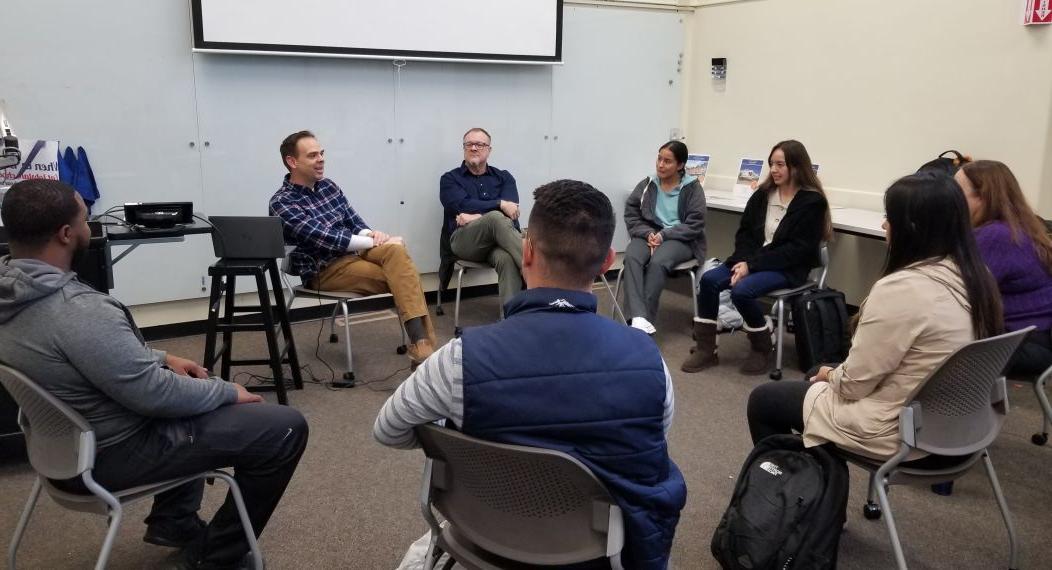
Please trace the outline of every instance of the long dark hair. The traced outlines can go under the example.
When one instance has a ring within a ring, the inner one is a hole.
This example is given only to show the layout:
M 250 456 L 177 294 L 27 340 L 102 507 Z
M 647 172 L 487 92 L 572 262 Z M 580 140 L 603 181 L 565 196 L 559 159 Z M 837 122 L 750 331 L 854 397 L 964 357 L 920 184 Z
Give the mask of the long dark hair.
M 815 172 L 809 155 L 803 144 L 795 140 L 786 140 L 778 143 L 772 147 L 768 157 L 768 167 L 771 166 L 773 154 L 776 150 L 782 150 L 786 164 L 790 171 L 790 181 L 799 190 L 813 190 L 826 197 L 823 187 Z M 830 210 L 826 207 L 823 236 L 824 241 L 830 241 L 833 235 Z M 766 178 L 758 187 L 757 191 L 769 192 L 777 188 L 772 176 L 769 172 Z
M 687 162 L 689 152 L 687 146 L 682 142 L 673 140 L 666 143 L 659 147 L 659 151 L 667 149 L 672 153 L 678 164 L 681 165 L 678 171 L 681 177 L 685 175 L 685 163 Z
M 963 281 L 971 308 L 972 324 L 978 339 L 1002 333 L 1003 327 L 1003 315 L 1000 295 L 996 283 L 980 255 L 971 230 L 968 207 L 960 188 L 952 178 L 943 173 L 923 172 L 901 178 L 889 187 L 884 198 L 887 221 L 890 227 L 884 275 L 888 275 L 917 262 L 931 262 L 948 259 L 955 263 Z
M 980 160 L 964 164 L 961 169 L 979 197 L 982 205 L 978 212 L 972 216 L 973 225 L 977 227 L 992 221 L 1003 221 L 1010 229 L 1013 240 L 1018 244 L 1022 235 L 1027 236 L 1032 243 L 1038 257 L 1047 272 L 1052 273 L 1052 243 L 1044 223 L 1034 212 L 1025 198 L 1016 178 L 1008 167 L 999 161 L 987 160 Z

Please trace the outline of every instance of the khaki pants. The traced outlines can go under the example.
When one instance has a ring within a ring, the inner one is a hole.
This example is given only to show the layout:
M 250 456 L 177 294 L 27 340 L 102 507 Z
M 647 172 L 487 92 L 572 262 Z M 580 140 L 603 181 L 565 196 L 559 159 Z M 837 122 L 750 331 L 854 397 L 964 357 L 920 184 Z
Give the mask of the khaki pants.
M 501 304 L 505 303 L 522 290 L 522 276 L 521 271 L 523 246 L 521 233 L 515 228 L 511 220 L 498 210 L 484 215 L 479 219 L 454 231 L 450 239 L 451 250 L 458 258 L 479 263 L 487 263 L 495 268 L 498 276 L 498 288 Z
M 435 344 L 435 335 L 417 270 L 405 247 L 397 244 L 385 244 L 360 252 L 356 255 L 346 255 L 330 263 L 312 281 L 308 286 L 324 291 L 345 291 L 367 295 L 391 293 L 403 323 L 415 318 L 423 317 L 428 339 Z

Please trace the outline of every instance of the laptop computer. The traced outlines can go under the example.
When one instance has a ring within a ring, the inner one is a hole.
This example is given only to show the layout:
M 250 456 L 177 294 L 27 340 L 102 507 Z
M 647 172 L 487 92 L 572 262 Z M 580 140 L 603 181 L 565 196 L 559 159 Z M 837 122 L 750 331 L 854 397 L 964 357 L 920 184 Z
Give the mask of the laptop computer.
M 213 226 L 212 238 L 215 257 L 223 258 L 252 259 L 279 259 L 285 257 L 285 248 L 281 223 L 279 217 L 263 216 L 210 216 L 209 221 Z

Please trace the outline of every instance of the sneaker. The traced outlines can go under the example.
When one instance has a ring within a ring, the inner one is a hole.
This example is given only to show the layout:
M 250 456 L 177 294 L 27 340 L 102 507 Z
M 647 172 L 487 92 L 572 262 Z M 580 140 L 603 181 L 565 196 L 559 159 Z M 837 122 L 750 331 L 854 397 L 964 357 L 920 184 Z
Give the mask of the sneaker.
M 639 329 L 649 335 L 654 335 L 656 332 L 656 328 L 646 319 L 642 317 L 633 317 L 630 326 L 633 328 Z
M 202 534 L 207 525 L 202 519 L 196 515 L 180 521 L 166 521 L 149 525 L 143 537 L 144 542 L 155 545 L 173 548 L 181 548 L 187 545 Z

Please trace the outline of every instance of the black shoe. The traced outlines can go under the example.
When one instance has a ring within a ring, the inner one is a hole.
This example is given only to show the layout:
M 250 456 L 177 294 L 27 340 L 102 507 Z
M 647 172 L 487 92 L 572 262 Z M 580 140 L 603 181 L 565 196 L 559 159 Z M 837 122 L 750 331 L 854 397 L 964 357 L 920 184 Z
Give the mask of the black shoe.
M 174 548 L 181 548 L 186 546 L 203 533 L 207 525 L 197 514 L 181 521 L 166 521 L 148 525 L 146 532 L 143 537 L 144 542 L 160 546 Z
M 943 482 L 945 483 L 932 484 L 931 487 L 932 492 L 938 495 L 945 496 L 951 496 L 953 492 L 953 481 Z
M 265 559 L 263 561 L 263 569 L 255 569 L 253 566 L 253 560 L 251 552 L 246 553 L 241 559 L 230 565 L 221 566 L 212 563 L 195 561 L 196 556 L 192 555 L 189 549 L 183 549 L 175 559 L 173 565 L 171 566 L 172 570 L 265 570 L 266 566 Z

